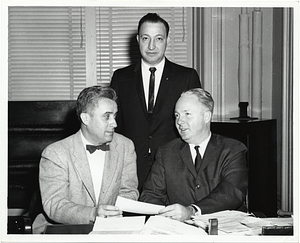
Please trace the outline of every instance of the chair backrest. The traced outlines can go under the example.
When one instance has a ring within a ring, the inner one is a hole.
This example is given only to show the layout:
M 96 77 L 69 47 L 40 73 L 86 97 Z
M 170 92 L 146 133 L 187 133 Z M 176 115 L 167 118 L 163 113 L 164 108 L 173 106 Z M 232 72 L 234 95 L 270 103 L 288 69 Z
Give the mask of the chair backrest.
M 39 189 L 35 191 L 31 199 L 28 212 L 28 216 L 31 220 L 33 223 L 37 215 L 43 212 L 43 209 L 41 197 L 40 191 Z
M 81 126 L 76 114 L 76 101 L 9 101 L 8 104 L 8 189 L 8 208 L 24 208 L 28 209 L 32 196 L 38 189 L 38 170 L 41 153 L 45 147 L 52 143 L 68 136 L 76 132 Z

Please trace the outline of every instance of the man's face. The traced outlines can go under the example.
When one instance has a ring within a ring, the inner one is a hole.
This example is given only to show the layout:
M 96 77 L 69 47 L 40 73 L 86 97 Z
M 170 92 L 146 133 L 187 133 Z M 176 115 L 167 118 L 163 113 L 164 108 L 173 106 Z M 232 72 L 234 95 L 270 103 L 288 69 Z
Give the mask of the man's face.
M 207 134 L 210 130 L 209 124 L 210 120 L 211 114 L 205 106 L 199 102 L 198 98 L 194 95 L 185 95 L 180 97 L 176 104 L 175 109 L 175 121 L 177 129 L 180 135 L 185 142 L 192 144 L 198 144 L 202 142 L 203 138 L 207 138 Z
M 163 58 L 167 47 L 168 38 L 167 36 L 166 29 L 163 23 L 158 23 L 144 22 L 141 26 L 139 34 L 137 35 L 137 39 L 139 46 L 139 47 L 143 60 L 150 65 L 155 65 L 162 61 Z
M 90 112 L 91 114 L 84 113 L 87 117 L 85 122 L 86 126 L 86 139 L 90 142 L 96 145 L 106 143 L 112 141 L 115 128 L 118 126 L 115 119 L 118 110 L 116 102 L 112 100 L 107 98 L 103 98 L 98 101 L 98 106 L 94 110 Z

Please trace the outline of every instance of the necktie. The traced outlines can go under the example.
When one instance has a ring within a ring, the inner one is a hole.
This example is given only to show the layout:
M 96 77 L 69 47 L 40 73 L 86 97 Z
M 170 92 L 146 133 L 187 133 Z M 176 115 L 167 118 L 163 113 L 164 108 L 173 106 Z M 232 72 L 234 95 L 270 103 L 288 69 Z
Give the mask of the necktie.
M 97 146 L 91 145 L 86 145 L 86 149 L 90 152 L 90 154 L 94 153 L 95 151 L 101 149 L 99 150 L 105 151 L 109 151 L 109 145 L 107 144 L 102 144 Z
M 149 85 L 149 89 L 148 106 L 148 113 L 153 113 L 154 101 L 154 94 L 155 78 L 155 74 L 156 68 L 154 67 L 150 67 L 149 69 L 151 73 L 150 76 Z
M 200 165 L 202 161 L 201 154 L 200 156 L 199 150 L 200 146 L 196 146 L 194 147 L 196 151 L 197 156 L 196 154 L 195 163 L 195 167 L 198 172 Z

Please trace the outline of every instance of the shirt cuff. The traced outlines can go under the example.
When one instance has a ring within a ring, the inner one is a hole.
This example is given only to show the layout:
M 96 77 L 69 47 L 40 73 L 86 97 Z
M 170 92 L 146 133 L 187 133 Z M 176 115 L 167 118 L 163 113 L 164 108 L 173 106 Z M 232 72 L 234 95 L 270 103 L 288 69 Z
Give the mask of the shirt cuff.
M 195 209 L 195 212 L 196 210 L 195 216 L 199 216 L 202 215 L 201 210 L 197 205 L 193 204 L 190 205 Z

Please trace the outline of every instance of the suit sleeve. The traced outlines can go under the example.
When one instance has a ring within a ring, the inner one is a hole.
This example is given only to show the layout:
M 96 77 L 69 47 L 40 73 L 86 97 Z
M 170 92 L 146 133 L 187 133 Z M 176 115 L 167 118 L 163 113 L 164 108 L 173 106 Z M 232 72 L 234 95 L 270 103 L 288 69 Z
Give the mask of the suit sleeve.
M 162 164 L 161 148 L 159 148 L 156 155 L 156 159 L 152 166 L 151 170 L 147 179 L 144 184 L 140 199 L 139 200 L 144 202 L 161 205 L 167 205 L 166 181 L 165 176 L 165 171 L 163 163 Z
M 112 88 L 118 93 L 117 79 L 119 78 L 117 78 L 118 74 L 117 76 L 117 72 L 116 70 L 113 74 L 110 85 L 111 89 Z
M 127 146 L 125 150 L 124 165 L 122 172 L 121 186 L 119 194 L 119 196 L 134 200 L 137 200 L 139 196 L 139 193 L 137 189 L 138 185 L 137 171 L 136 162 L 136 155 L 133 143 L 134 142 L 130 141 Z
M 91 205 L 89 206 L 84 205 L 75 203 L 69 199 L 70 197 L 70 193 L 72 193 L 69 188 L 70 185 L 69 180 L 69 170 L 66 164 L 61 160 L 60 155 L 56 153 L 54 149 L 46 148 L 42 155 L 40 163 L 40 176 L 39 174 L 40 182 L 40 186 L 43 204 L 43 207 L 50 219 L 60 223 L 67 224 L 88 224 L 94 221 L 96 212 L 96 207 Z
M 188 89 L 198 88 L 202 88 L 202 87 L 199 76 L 196 70 L 194 69 L 192 69 L 192 71 L 189 85 Z
M 120 93 L 119 89 L 121 88 L 118 85 L 118 70 L 116 70 L 113 74 L 110 85 L 110 87 L 114 89 L 117 95 L 118 97 Z M 117 115 L 116 122 L 117 122 L 117 126 L 115 130 L 117 132 L 122 134 L 122 117 L 121 115 Z M 118 114 L 122 114 L 122 107 L 120 101 L 121 100 L 119 96 L 118 99 Z
M 247 150 L 243 145 L 240 145 L 231 156 L 225 159 L 221 164 L 222 168 L 220 177 L 221 177 L 220 181 L 216 187 L 205 197 L 199 201 L 194 203 L 201 209 L 202 214 L 211 213 L 218 211 L 225 210 L 240 210 L 245 209 L 245 199 L 247 191 L 248 183 L 248 170 L 246 166 L 246 158 L 245 154 Z

